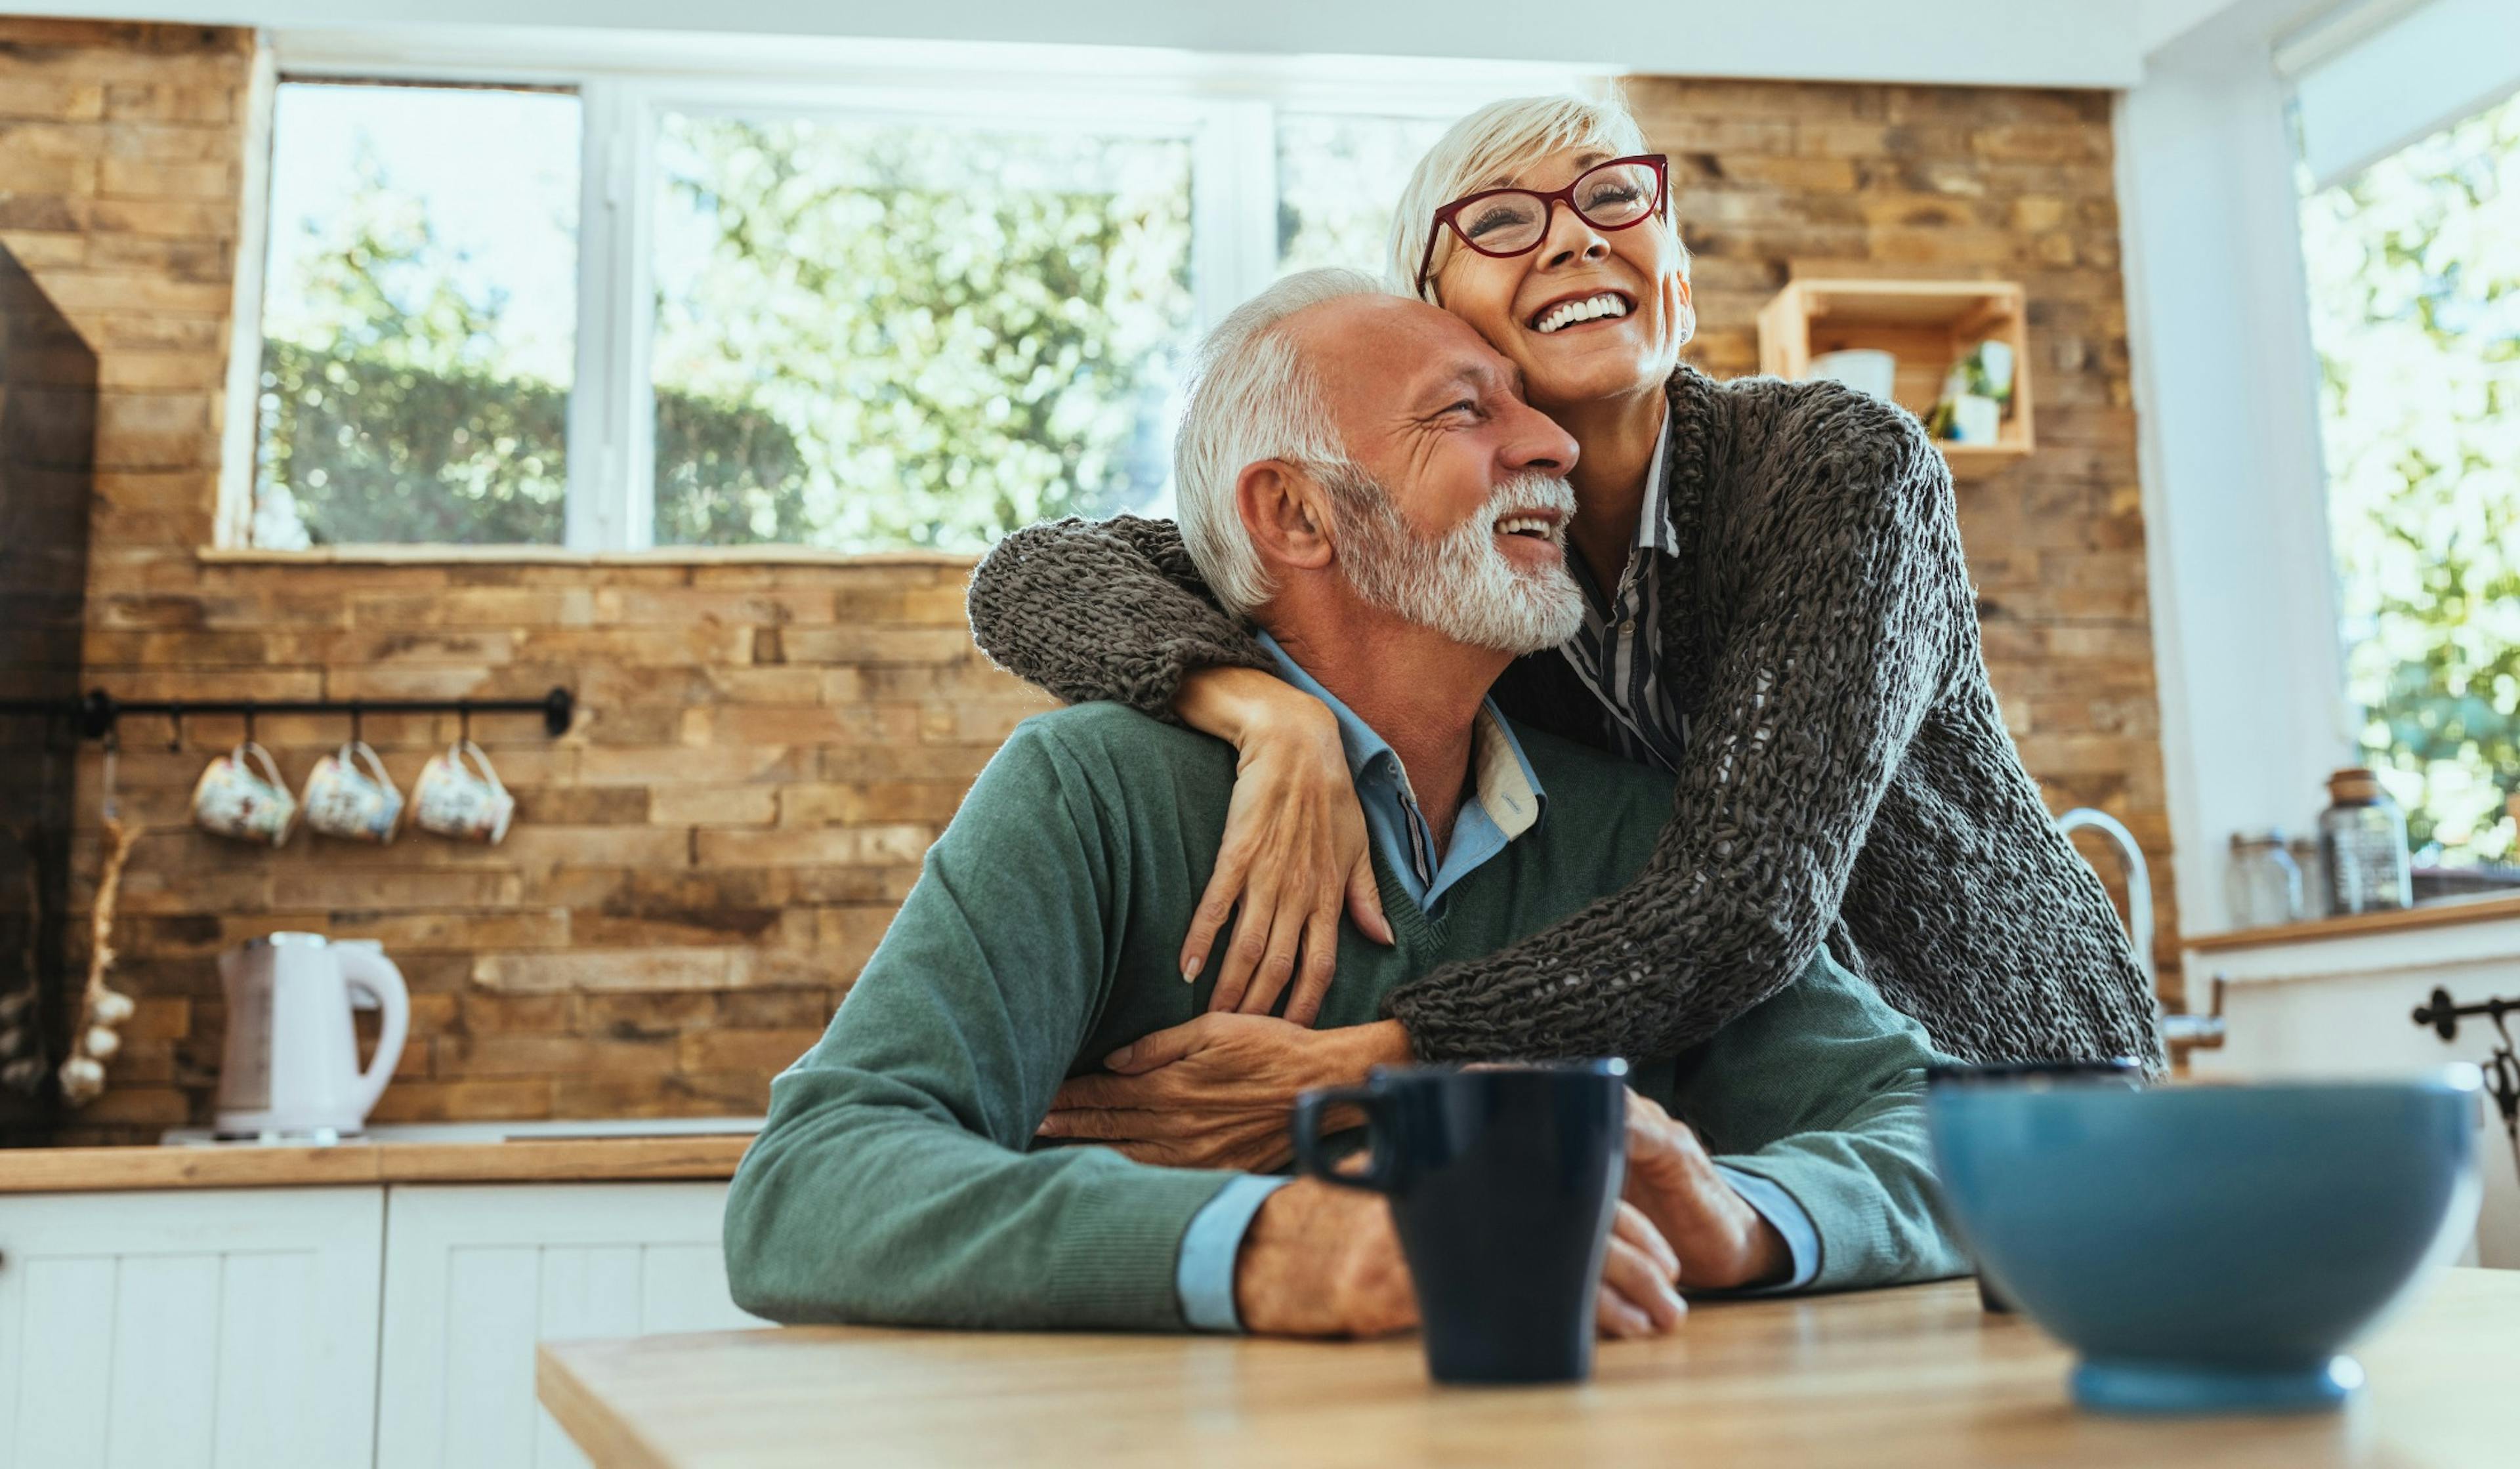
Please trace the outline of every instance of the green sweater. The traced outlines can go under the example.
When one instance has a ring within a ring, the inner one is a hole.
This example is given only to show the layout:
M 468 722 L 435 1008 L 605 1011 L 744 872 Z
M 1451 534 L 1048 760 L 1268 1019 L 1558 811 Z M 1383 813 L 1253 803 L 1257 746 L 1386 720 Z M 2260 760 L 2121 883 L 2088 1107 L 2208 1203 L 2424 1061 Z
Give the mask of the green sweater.
M 1220 843 L 1236 773 L 1230 746 L 1111 704 L 1083 704 L 1025 721 L 981 775 L 821 1043 L 774 1082 L 768 1121 L 732 1185 L 724 1233 L 731 1287 L 743 1309 L 776 1320 L 1012 1327 L 1182 1328 L 1176 1259 L 1188 1224 L 1233 1175 L 1137 1164 L 1102 1146 L 1034 1148 L 1034 1133 L 1060 1083 L 1122 1045 L 1203 1012 L 1211 984 L 1185 985 L 1175 959 Z M 1686 1055 L 1641 1063 L 1632 1084 L 1692 1124 L 1723 1163 L 1775 1181 L 1807 1210 L 1822 1238 L 1821 1288 L 1881 1284 L 1965 1269 L 1938 1212 L 1921 1118 L 1922 1066 L 1934 1058 L 1920 1028 L 1822 956 L 1799 981 Z M 1648 855 L 1670 807 L 1669 778 L 1528 730 L 1516 729 L 1549 805 L 1542 823 L 1454 886 L 1428 917 L 1382 872 L 1382 897 L 1399 942 L 1385 949 L 1342 926 L 1337 972 L 1319 1024 L 1369 1023 L 1387 991 L 1445 962 L 1490 953 L 1623 887 Z

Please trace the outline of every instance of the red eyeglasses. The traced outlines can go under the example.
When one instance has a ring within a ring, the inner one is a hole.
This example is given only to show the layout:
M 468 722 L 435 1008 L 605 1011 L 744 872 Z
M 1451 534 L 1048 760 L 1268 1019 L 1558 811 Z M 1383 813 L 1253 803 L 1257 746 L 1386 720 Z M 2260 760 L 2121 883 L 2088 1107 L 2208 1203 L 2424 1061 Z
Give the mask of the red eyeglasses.
M 1627 229 L 1656 214 L 1667 202 L 1668 157 L 1660 153 L 1618 157 L 1593 166 L 1562 190 L 1543 192 L 1521 189 L 1496 189 L 1473 194 L 1441 206 L 1435 214 L 1415 286 L 1421 297 L 1437 243 L 1447 228 L 1470 249 L 1491 257 L 1508 258 L 1532 251 L 1548 237 L 1556 204 L 1562 201 L 1580 218 L 1598 231 Z

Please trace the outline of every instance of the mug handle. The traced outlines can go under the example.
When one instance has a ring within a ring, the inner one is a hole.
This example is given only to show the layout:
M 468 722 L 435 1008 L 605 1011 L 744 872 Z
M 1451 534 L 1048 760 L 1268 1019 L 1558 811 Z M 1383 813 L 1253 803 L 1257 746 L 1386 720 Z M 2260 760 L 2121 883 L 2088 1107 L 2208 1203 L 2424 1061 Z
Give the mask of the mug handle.
M 466 764 L 468 754 L 470 763 L 495 795 L 506 794 L 504 785 L 482 749 L 471 739 L 462 739 L 451 749 L 452 763 L 460 769 Z
M 1297 1166 L 1300 1173 L 1341 1186 L 1388 1194 L 1397 1187 L 1396 1159 L 1387 1135 L 1391 1127 L 1390 1097 L 1370 1086 L 1308 1091 L 1296 1097 L 1290 1125 Z M 1337 1172 L 1322 1147 L 1322 1124 L 1328 1108 L 1348 1104 L 1358 1105 L 1366 1114 L 1369 1142 L 1367 1169 L 1360 1173 Z
M 241 767 L 245 762 L 245 757 L 250 755 L 261 768 L 266 783 L 276 790 L 285 790 L 276 763 L 268 751 L 256 741 L 248 740 L 238 745 L 232 756 Z
M 377 752 L 363 740 L 355 740 L 342 748 L 347 757 L 342 763 L 350 765 L 364 764 L 371 777 L 380 786 L 389 790 L 396 790 Z

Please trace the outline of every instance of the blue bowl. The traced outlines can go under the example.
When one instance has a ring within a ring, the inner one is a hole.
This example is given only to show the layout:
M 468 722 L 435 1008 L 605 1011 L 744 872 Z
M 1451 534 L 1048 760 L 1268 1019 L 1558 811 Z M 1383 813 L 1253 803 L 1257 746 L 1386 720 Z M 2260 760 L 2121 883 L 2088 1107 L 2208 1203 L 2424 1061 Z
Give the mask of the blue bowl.
M 2334 1407 L 2362 1382 L 2361 1366 L 2340 1353 L 2456 1253 L 2476 1220 L 2480 1189 L 2475 1144 L 2479 1078 L 2471 1066 L 2424 1081 L 2132 1089 L 2103 1081 L 1937 1083 L 1926 1106 L 1949 1205 L 1982 1270 L 2025 1313 L 2080 1354 L 2071 1389 L 2084 1407 L 2134 1412 L 2225 1412 Z

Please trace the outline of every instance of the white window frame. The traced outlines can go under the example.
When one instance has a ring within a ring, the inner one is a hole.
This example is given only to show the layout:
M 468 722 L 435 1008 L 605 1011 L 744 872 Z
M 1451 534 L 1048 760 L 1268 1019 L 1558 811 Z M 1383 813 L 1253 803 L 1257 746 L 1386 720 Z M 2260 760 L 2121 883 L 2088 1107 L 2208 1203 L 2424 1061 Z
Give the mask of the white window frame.
M 528 36 L 473 45 L 406 33 L 282 31 L 269 37 L 277 79 L 528 85 L 570 88 L 580 97 L 582 128 L 575 367 L 567 422 L 564 553 L 791 556 L 796 547 L 655 548 L 653 544 L 653 187 L 658 119 L 668 111 L 827 116 L 860 120 L 938 119 L 1000 128 L 1051 128 L 1183 139 L 1191 143 L 1193 330 L 1203 332 L 1277 274 L 1276 126 L 1281 111 L 1448 119 L 1498 96 L 1570 89 L 1585 79 L 1572 70 L 1378 58 L 1228 58 L 1114 49 L 743 37 Z M 224 545 L 248 553 L 259 434 L 231 434 L 217 522 Z M 241 258 L 233 349 L 242 364 L 260 363 L 263 259 Z M 519 548 L 394 545 L 384 553 L 514 556 Z M 268 195 L 254 187 L 245 204 L 250 239 L 265 234 Z M 249 393 L 233 412 L 251 416 Z

